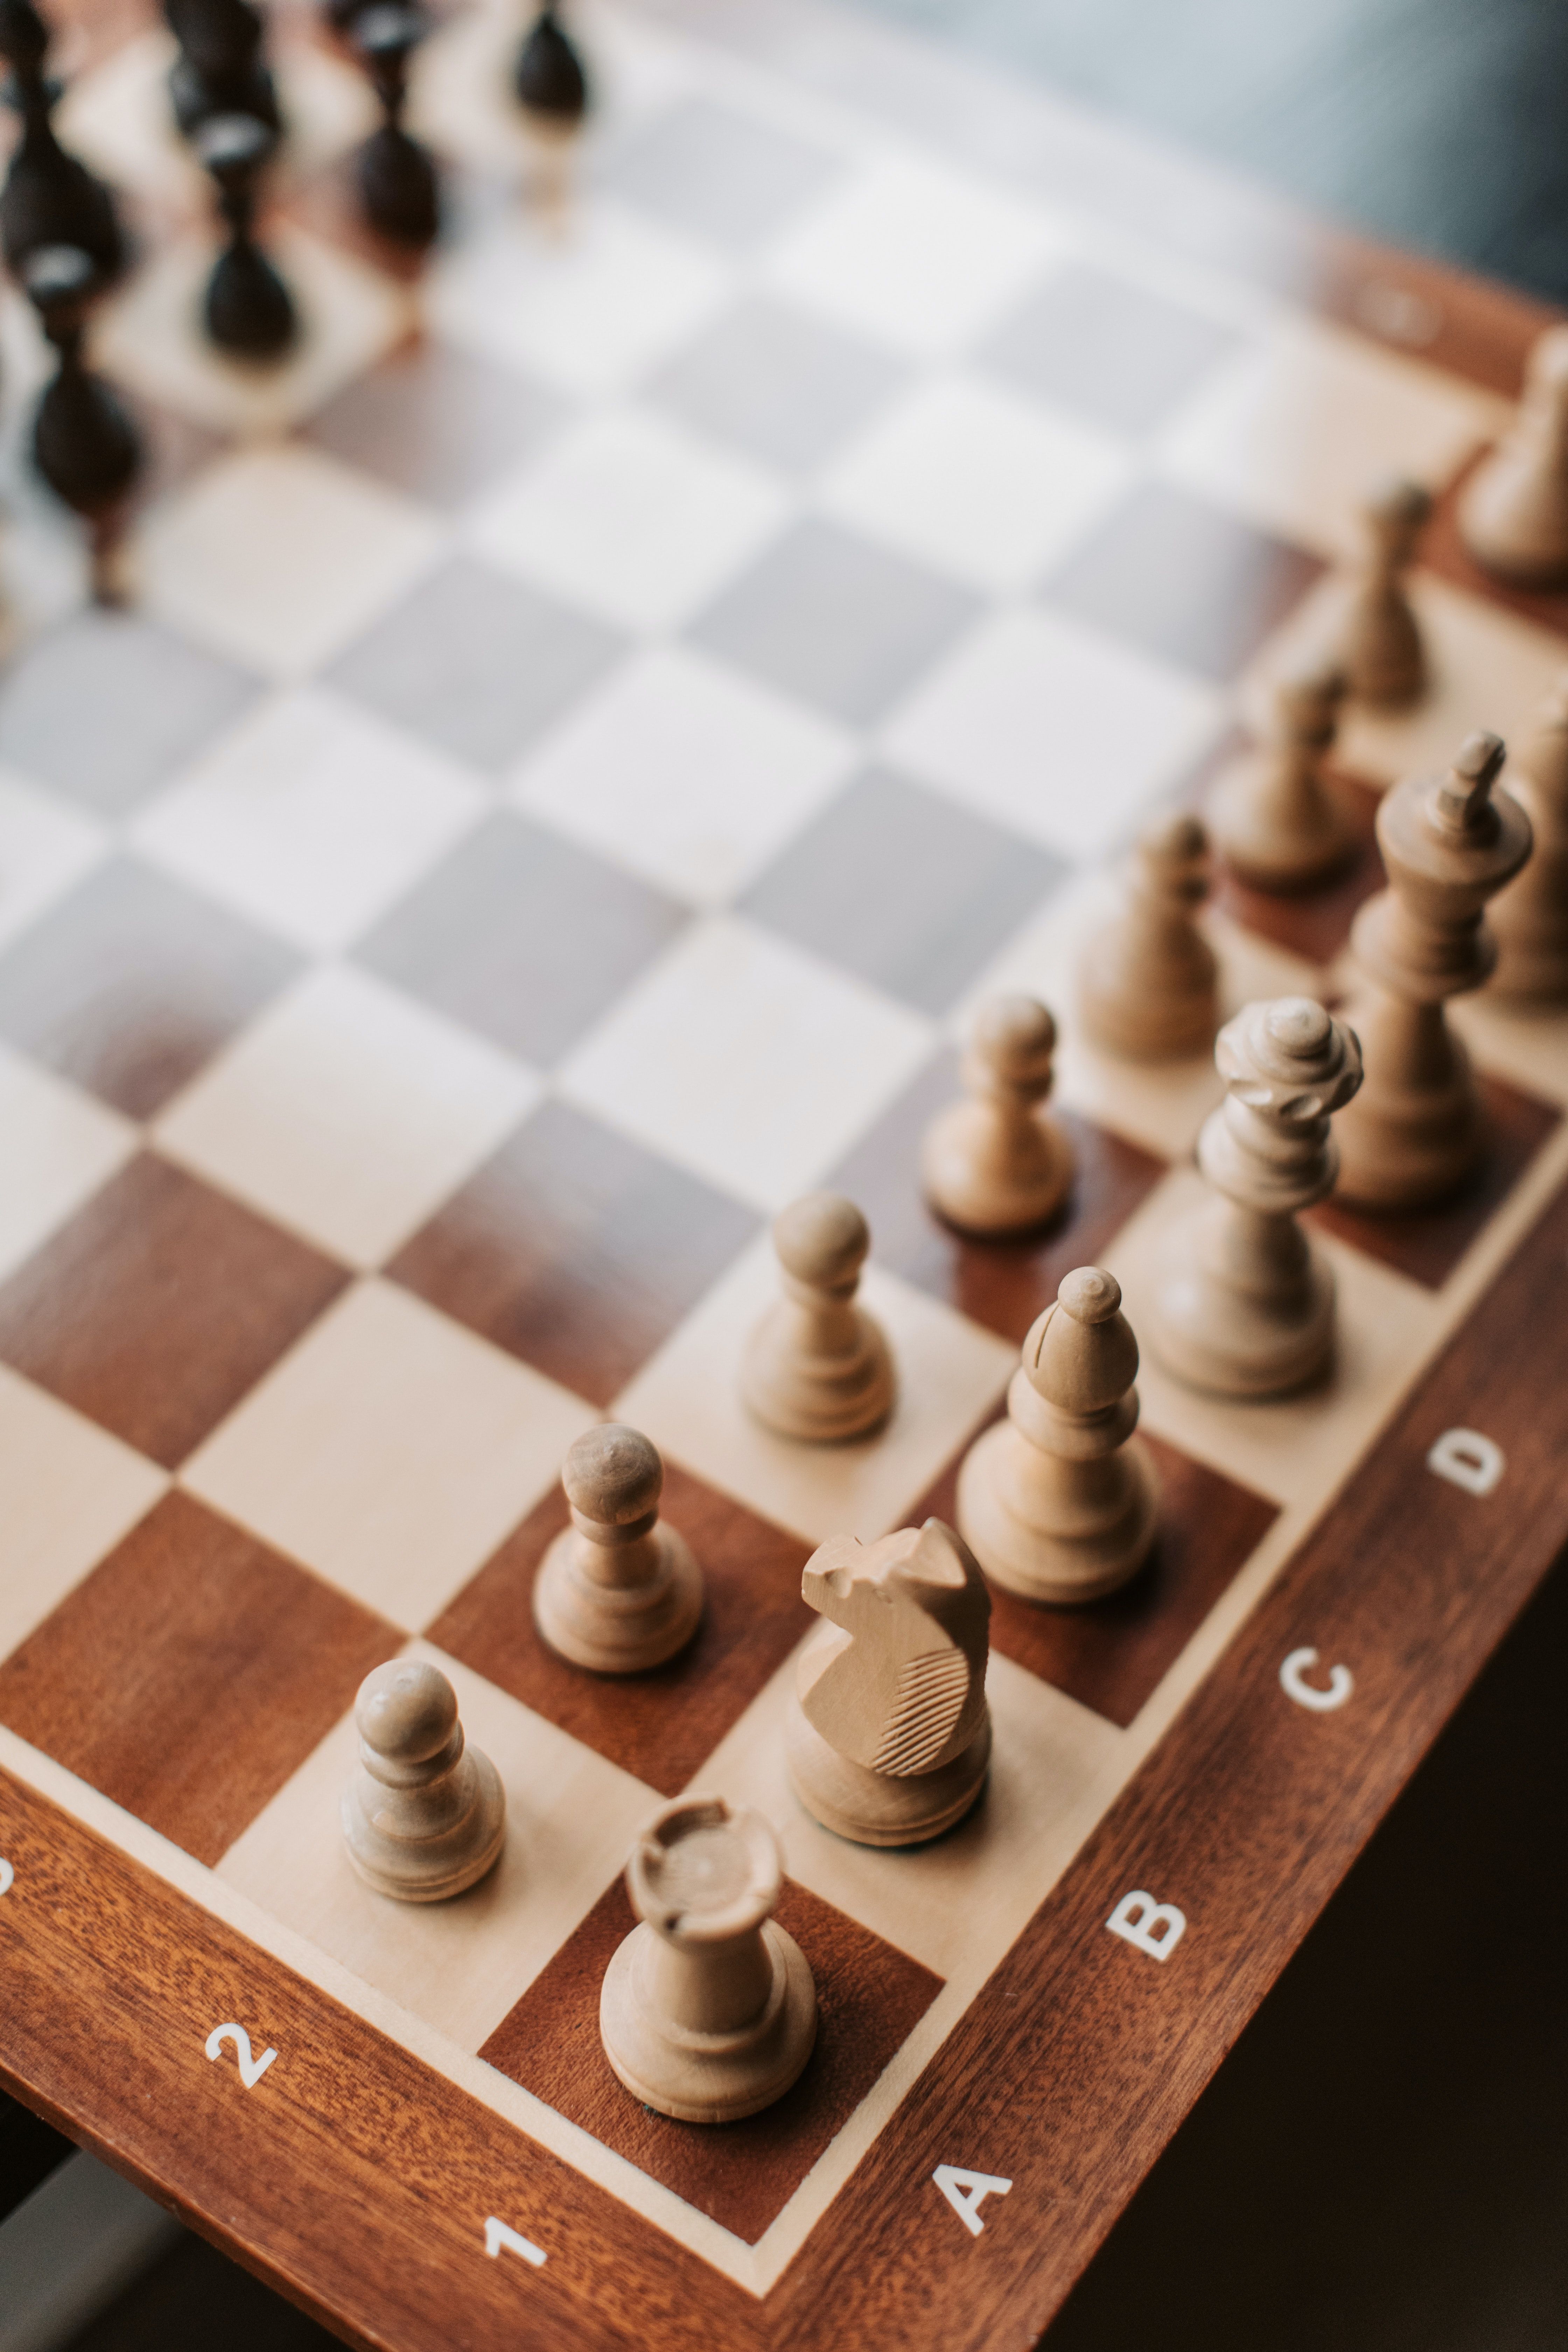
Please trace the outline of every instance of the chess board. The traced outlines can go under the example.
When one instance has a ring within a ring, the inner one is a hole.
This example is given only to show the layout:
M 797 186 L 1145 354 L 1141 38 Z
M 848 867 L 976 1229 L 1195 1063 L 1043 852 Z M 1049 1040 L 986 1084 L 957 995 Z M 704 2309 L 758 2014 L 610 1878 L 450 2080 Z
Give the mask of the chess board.
M 579 12 L 600 100 L 563 207 L 504 99 L 512 9 L 454 9 L 419 58 L 415 118 L 451 168 L 450 233 L 417 274 L 355 226 L 345 163 L 371 118 L 361 80 L 300 15 L 278 16 L 275 50 L 292 132 L 268 230 L 307 320 L 299 355 L 259 380 L 205 355 L 188 326 L 208 247 L 203 185 L 164 127 L 165 38 L 132 5 L 73 17 L 62 131 L 126 193 L 143 257 L 98 321 L 97 357 L 138 404 L 153 458 L 130 542 L 131 611 L 87 609 L 80 543 L 20 462 L 37 342 L 14 296 L 4 308 L 6 671 L 0 684 L 0 2080 L 359 2346 L 990 2347 L 1035 2339 L 1568 1535 L 1559 1408 L 1568 1376 L 1568 1017 L 1460 1004 L 1492 1116 L 1489 1165 L 1464 1199 L 1417 1218 L 1312 1213 L 1340 1285 L 1335 1376 L 1289 1402 L 1234 1407 L 1140 1376 L 1164 1514 L 1152 1566 L 1122 1595 L 1075 1612 L 995 1600 L 991 1785 L 970 1821 L 921 1852 L 863 1851 L 817 1827 L 790 1796 L 779 1744 L 811 1548 L 951 1512 L 957 1461 L 1000 1405 L 1022 1335 L 1072 1265 L 1110 1266 L 1134 1324 L 1219 1083 L 1208 1066 L 1119 1067 L 1075 1035 L 1073 956 L 1144 813 L 1201 793 L 1257 719 L 1268 678 L 1341 594 L 1368 480 L 1397 466 L 1442 493 L 1415 586 L 1436 682 L 1409 716 L 1349 719 L 1337 756 L 1368 822 L 1356 871 L 1304 901 L 1220 890 L 1211 919 L 1227 998 L 1340 992 L 1350 916 L 1378 878 L 1370 823 L 1380 789 L 1482 724 L 1516 733 L 1568 658 L 1568 600 L 1503 595 L 1465 563 L 1451 493 L 1497 426 L 1541 315 L 1522 301 L 1338 236 L 900 36 L 792 0 L 651 0 Z M 783 1840 L 785 1924 L 816 1969 L 822 2035 L 806 2075 L 776 2109 L 720 2130 L 665 2122 L 622 2091 L 598 2048 L 598 1981 L 630 1919 L 619 1872 L 639 1823 L 689 1787 L 760 1807 Z M 694 1650 L 661 1673 L 612 1685 L 544 1653 L 529 1609 L 571 1439 L 608 1414 L 652 1435 L 710 1602 Z M 438 1660 L 509 1791 L 510 1842 L 495 1876 L 459 1901 L 416 1911 L 372 1895 L 349 1870 L 336 1824 L 362 1675 L 399 1652 Z M 769 1216 L 817 1183 L 857 1199 L 875 1237 L 866 1292 L 898 1355 L 900 1405 L 874 1442 L 812 1450 L 751 1426 L 735 1395 L 739 1348 L 773 1286 Z M 913 1159 L 975 1003 L 1013 986 L 1044 995 L 1062 1024 L 1056 1097 L 1079 1166 L 1064 1221 L 1031 1244 L 963 1244 L 921 1207 Z

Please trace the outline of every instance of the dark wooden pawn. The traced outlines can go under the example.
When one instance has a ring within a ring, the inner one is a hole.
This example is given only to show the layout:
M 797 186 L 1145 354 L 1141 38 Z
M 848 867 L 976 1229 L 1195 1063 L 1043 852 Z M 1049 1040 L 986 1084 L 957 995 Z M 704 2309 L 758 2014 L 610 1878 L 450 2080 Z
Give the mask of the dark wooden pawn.
M 377 5 L 361 7 L 352 20 L 350 37 L 368 69 L 385 119 L 361 148 L 355 168 L 368 224 L 383 236 L 410 247 L 426 247 L 435 240 L 440 226 L 440 189 L 435 159 L 403 128 L 410 56 L 429 27 L 418 7 L 379 0 Z
M 217 186 L 219 213 L 228 231 L 228 243 L 216 261 L 205 295 L 204 318 L 208 337 L 221 351 L 253 362 L 281 359 L 297 339 L 298 318 L 289 289 L 253 236 L 258 181 L 276 147 L 275 134 L 265 123 L 246 115 L 220 115 L 203 125 L 194 142 L 199 158 Z
M 168 87 L 181 135 L 193 142 L 205 122 L 225 115 L 247 115 L 266 126 L 277 140 L 283 126 L 273 78 L 262 56 L 266 22 L 250 0 L 164 0 L 164 16 L 181 48 L 170 71 Z
M 514 68 L 513 82 L 516 97 L 526 113 L 535 118 L 542 127 L 560 133 L 574 130 L 584 119 L 590 102 L 587 79 L 580 56 L 560 22 L 555 0 L 544 0 L 520 48 Z
M 105 286 L 122 272 L 126 257 L 125 242 L 109 188 L 60 146 L 51 119 L 61 87 L 44 71 L 50 34 L 31 0 L 0 0 L 0 53 L 11 68 L 5 97 L 21 117 L 22 130 L 0 197 L 0 248 L 11 271 L 19 277 L 29 257 L 49 247 L 72 247 L 89 257 L 96 287 Z
M 121 532 L 121 509 L 142 462 L 142 442 L 127 411 L 110 383 L 86 367 L 82 348 L 87 309 L 100 279 L 93 257 L 79 248 L 59 246 L 42 248 L 29 257 L 21 273 L 23 286 L 57 354 L 57 372 L 38 399 L 30 441 L 35 465 L 50 489 L 90 526 L 94 595 L 103 604 L 120 601 L 113 568 Z

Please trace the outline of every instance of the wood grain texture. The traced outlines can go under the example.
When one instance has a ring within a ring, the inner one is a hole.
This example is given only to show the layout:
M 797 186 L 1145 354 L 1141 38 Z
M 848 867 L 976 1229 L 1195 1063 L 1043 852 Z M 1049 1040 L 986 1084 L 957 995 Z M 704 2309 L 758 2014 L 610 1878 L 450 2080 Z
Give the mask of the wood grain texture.
M 0 1848 L 16 1873 L 0 1914 L 6 2000 L 0 2011 L 0 2084 L 49 2121 L 70 2121 L 73 2136 L 354 2345 L 420 2352 L 527 2343 L 543 2352 L 623 2352 L 653 2343 L 699 2352 L 719 2340 L 749 2348 L 766 2341 L 753 2301 L 537 2145 L 8 1774 L 0 1771 Z M 279 2056 L 252 2091 L 243 2087 L 231 2049 L 210 2063 L 203 2053 L 212 2027 L 233 2019 Z M 542 2268 L 483 2254 L 484 2221 L 494 2213 L 545 2251 Z
M 426 1632 L 426 1638 L 665 1796 L 676 1796 L 812 1624 L 811 1613 L 800 1597 L 801 1574 L 809 1548 L 672 1465 L 667 1465 L 660 1517 L 689 1542 L 705 1580 L 705 1612 L 696 1639 L 683 1654 L 652 1672 L 611 1678 L 589 1674 L 554 1655 L 535 1631 L 531 1608 L 532 1581 L 543 1552 L 570 1519 L 564 1495 L 558 1486 L 521 1524 Z
M 675 2122 L 641 2105 L 616 2079 L 601 2048 L 599 1991 L 608 1960 L 637 1922 L 623 1883 L 618 1877 L 482 2048 L 482 2057 L 748 2242 L 760 2236 L 865 2095 L 941 1989 L 941 1979 L 805 1888 L 787 1880 L 773 1917 L 798 1943 L 813 1969 L 818 2001 L 818 2038 L 803 2075 L 777 2105 L 741 2122 L 710 2126 Z
M 402 1646 L 400 1631 L 177 1491 L 164 1498 L 0 1667 L 0 1721 L 202 1861 L 214 1864 L 349 1707 L 363 1675 Z

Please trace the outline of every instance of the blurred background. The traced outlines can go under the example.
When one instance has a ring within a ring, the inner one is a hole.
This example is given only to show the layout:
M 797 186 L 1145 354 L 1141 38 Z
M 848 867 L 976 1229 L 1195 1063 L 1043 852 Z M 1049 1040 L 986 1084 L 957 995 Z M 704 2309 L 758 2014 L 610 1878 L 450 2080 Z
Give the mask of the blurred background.
M 1286 194 L 1374 236 L 1504 278 L 1546 299 L 1568 302 L 1568 8 L 1562 0 L 858 0 L 858 4 L 1038 79 L 1142 128 L 1232 164 Z

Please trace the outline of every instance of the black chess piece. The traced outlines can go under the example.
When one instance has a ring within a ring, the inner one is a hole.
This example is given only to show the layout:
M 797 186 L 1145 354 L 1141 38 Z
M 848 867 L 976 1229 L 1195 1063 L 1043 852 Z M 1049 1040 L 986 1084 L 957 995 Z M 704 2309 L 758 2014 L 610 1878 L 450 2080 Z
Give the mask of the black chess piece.
M 421 9 L 393 0 L 376 0 L 376 5 L 361 5 L 352 21 L 350 37 L 367 67 L 386 119 L 359 151 L 356 168 L 361 194 L 369 224 L 383 236 L 414 247 L 433 243 L 440 226 L 440 190 L 435 160 L 403 127 L 410 54 L 429 27 Z
M 181 48 L 170 70 L 168 87 L 180 133 L 193 142 L 205 123 L 224 115 L 247 115 L 266 126 L 277 140 L 283 128 L 273 78 L 261 54 L 266 22 L 250 0 L 164 0 L 164 16 Z
M 86 367 L 82 347 L 87 309 L 101 280 L 95 259 L 82 248 L 57 245 L 37 249 L 24 264 L 20 279 L 57 353 L 57 372 L 40 396 L 33 421 L 31 445 L 35 466 L 52 491 L 90 526 L 94 592 L 101 603 L 120 600 L 113 562 L 121 534 L 121 509 L 143 460 L 141 439 L 123 404 L 107 382 Z
M 276 134 L 266 123 L 243 114 L 215 116 L 200 127 L 194 142 L 198 157 L 217 186 L 219 212 L 228 232 L 228 242 L 216 259 L 204 298 L 204 319 L 208 337 L 223 352 L 255 362 L 280 359 L 298 337 L 298 317 L 287 286 L 253 236 L 258 180 L 276 148 Z
M 556 0 L 544 0 L 520 48 L 513 71 L 514 92 L 523 110 L 551 130 L 568 132 L 581 124 L 589 105 L 588 81 L 581 58 L 559 20 Z
M 121 274 L 126 260 L 125 242 L 109 189 L 59 144 L 51 119 L 61 88 L 44 72 L 50 32 L 30 0 L 0 0 L 0 53 L 11 68 L 5 96 L 22 119 L 22 131 L 0 198 L 0 248 L 10 269 L 19 276 L 30 256 L 47 247 L 71 247 L 88 255 L 93 268 L 95 287 L 104 287 Z

